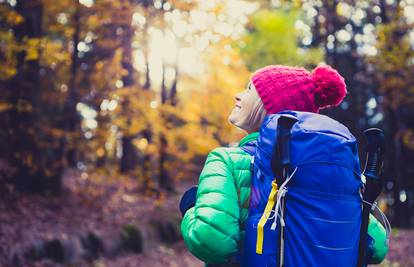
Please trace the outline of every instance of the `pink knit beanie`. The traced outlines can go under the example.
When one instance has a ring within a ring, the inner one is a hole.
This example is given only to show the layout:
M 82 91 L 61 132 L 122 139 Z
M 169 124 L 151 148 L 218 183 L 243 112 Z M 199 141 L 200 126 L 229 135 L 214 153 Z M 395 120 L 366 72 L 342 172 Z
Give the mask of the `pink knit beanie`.
M 320 109 L 332 106 L 336 106 L 341 103 L 346 94 L 346 86 L 343 77 L 335 70 L 327 65 L 321 65 L 315 68 L 311 73 L 303 68 L 283 66 L 279 65 L 271 65 L 258 70 L 254 73 L 251 79 L 261 99 L 268 114 L 273 114 L 285 110 L 304 111 L 318 113 Z

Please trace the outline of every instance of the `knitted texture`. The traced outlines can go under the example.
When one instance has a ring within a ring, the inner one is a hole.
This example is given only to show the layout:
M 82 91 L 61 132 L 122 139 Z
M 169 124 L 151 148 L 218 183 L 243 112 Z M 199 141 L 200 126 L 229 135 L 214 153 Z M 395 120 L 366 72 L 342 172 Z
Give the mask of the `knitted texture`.
M 292 110 L 318 113 L 320 109 L 339 105 L 342 101 L 346 94 L 346 86 L 343 77 L 335 70 L 327 65 L 321 65 L 314 69 L 311 73 L 303 68 L 283 66 L 279 65 L 270 65 L 255 72 L 251 79 L 261 99 L 268 114 L 273 114 L 285 110 Z

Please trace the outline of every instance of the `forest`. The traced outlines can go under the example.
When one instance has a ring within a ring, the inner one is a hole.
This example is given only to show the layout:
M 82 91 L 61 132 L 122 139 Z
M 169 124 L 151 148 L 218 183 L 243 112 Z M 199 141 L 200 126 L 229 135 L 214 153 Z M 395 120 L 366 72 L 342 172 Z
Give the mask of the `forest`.
M 228 117 L 235 104 L 234 96 L 246 87 L 253 72 L 267 65 L 303 66 L 310 70 L 322 62 L 331 65 L 345 78 L 348 94 L 340 106 L 322 112 L 346 125 L 358 140 L 363 140 L 363 130 L 373 127 L 383 129 L 386 137 L 384 173 L 385 188 L 378 201 L 378 205 L 388 218 L 393 228 L 389 255 L 381 266 L 414 267 L 414 251 L 410 240 L 414 237 L 414 143 L 414 0 L 255 0 L 59 0 L 0 0 L 0 266 L 203 266 L 183 245 L 179 227 L 181 217 L 178 210 L 179 198 L 187 187 L 196 184 L 207 155 L 214 148 L 236 143 L 246 134 L 228 122 Z

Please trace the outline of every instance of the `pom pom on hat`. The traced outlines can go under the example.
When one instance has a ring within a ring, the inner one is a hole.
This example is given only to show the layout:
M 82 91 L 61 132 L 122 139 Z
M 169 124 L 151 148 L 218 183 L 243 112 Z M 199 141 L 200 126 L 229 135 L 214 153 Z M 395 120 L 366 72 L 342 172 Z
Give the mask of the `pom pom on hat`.
M 333 106 L 336 106 L 340 104 L 346 95 L 347 91 L 345 82 L 343 77 L 334 69 L 327 65 L 320 65 L 313 70 L 311 74 L 315 85 L 315 104 L 321 109 Z

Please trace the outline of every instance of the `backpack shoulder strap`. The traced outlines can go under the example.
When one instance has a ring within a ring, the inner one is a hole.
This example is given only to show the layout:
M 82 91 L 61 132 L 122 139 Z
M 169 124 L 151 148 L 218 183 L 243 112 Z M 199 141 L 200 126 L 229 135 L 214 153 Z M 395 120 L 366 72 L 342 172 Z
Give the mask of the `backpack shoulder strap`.
M 253 173 L 254 167 L 254 158 L 256 151 L 257 144 L 257 140 L 256 140 L 249 142 L 242 146 L 240 148 L 247 153 L 252 156 L 251 160 L 250 169 Z
M 241 149 L 250 155 L 253 156 L 255 155 L 257 143 L 257 140 L 253 140 L 255 141 L 251 141 L 247 143 L 240 147 Z

